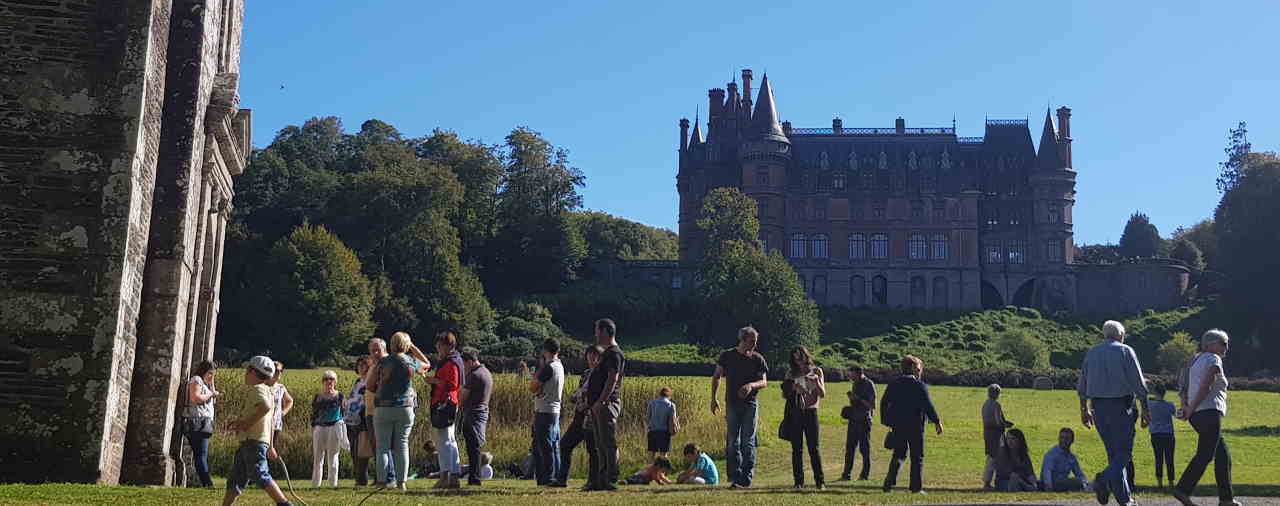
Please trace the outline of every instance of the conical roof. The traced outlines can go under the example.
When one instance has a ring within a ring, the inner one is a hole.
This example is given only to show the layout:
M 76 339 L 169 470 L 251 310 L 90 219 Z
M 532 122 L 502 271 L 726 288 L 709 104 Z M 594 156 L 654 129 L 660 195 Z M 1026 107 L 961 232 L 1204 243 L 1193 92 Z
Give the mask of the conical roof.
M 757 100 L 752 118 L 752 128 L 755 135 L 766 138 L 774 137 L 783 142 L 788 142 L 778 118 L 771 87 L 766 73 L 762 78 Z
M 1058 169 L 1064 166 L 1060 157 L 1056 136 L 1051 118 L 1050 110 L 1046 109 L 1045 121 L 1037 154 L 1037 167 L 1043 169 Z
M 695 118 L 694 126 L 688 145 L 691 147 L 702 144 L 704 142 L 700 128 L 700 120 L 696 115 Z

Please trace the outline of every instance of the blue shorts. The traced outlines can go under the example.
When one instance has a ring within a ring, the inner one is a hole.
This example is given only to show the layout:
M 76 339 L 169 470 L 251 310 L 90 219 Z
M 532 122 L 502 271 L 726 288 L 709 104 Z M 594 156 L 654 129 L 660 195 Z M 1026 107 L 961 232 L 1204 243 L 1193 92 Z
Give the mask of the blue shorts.
M 274 481 L 270 475 L 267 461 L 268 443 L 253 440 L 246 440 L 241 442 L 234 456 L 232 467 L 227 478 L 227 491 L 240 495 L 251 481 L 262 488 L 266 488 Z

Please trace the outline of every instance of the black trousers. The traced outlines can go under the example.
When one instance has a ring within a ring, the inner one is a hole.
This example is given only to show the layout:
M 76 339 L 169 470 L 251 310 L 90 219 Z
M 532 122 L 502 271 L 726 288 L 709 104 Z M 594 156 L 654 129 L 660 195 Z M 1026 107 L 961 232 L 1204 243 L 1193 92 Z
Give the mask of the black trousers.
M 897 478 L 902 462 L 910 455 L 910 491 L 915 492 L 922 490 L 922 479 L 924 459 L 924 426 L 917 427 L 899 427 L 894 429 L 901 441 L 900 445 L 894 451 L 884 483 L 884 489 L 892 489 L 896 484 Z
M 562 436 L 560 443 L 560 464 L 555 481 L 559 483 L 567 483 L 571 468 L 572 454 L 576 447 L 584 443 L 588 454 L 588 474 L 599 465 L 595 444 L 594 434 L 584 427 L 584 417 L 576 414 L 574 419 Z
M 1214 461 L 1215 476 L 1220 502 L 1228 503 L 1234 500 L 1232 485 L 1232 463 L 1228 447 L 1221 434 L 1221 419 L 1223 414 L 1216 410 L 1203 410 L 1195 412 L 1189 419 L 1198 436 L 1196 452 L 1184 471 L 1177 485 L 1178 490 L 1190 495 L 1205 471 L 1210 460 Z
M 871 422 L 868 418 L 861 420 L 850 420 L 848 424 L 842 478 L 849 479 L 853 468 L 856 452 L 861 454 L 862 464 L 859 480 L 864 480 L 868 478 L 870 469 L 870 456 L 871 450 L 870 446 Z
M 1173 433 L 1156 433 L 1151 435 L 1151 442 L 1155 459 L 1155 475 L 1158 481 L 1162 480 L 1166 469 L 1170 484 L 1175 481 L 1174 464 L 1174 455 L 1176 443 L 1175 437 Z
M 794 414 L 799 430 L 791 442 L 791 456 L 794 482 L 797 486 L 804 484 L 803 454 L 806 445 L 810 458 L 810 464 L 813 468 L 814 482 L 819 485 L 824 484 L 824 475 L 819 447 L 819 423 L 816 409 L 797 409 Z

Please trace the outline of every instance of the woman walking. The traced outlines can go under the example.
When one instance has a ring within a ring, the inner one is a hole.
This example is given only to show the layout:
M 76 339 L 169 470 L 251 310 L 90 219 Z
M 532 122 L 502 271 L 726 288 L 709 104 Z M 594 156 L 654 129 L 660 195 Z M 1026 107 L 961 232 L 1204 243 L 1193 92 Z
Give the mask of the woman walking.
M 389 354 L 378 362 L 370 372 L 370 380 L 366 388 L 375 393 L 376 414 L 374 419 L 377 439 L 377 461 L 375 470 L 387 469 L 389 458 L 394 460 L 397 488 L 405 492 L 409 461 L 409 438 L 414 421 L 413 401 L 410 395 L 412 388 L 411 380 L 416 375 L 423 375 L 429 370 L 429 362 L 419 349 L 413 345 L 409 335 L 403 332 L 396 332 L 391 338 Z M 382 489 L 387 487 L 387 481 L 377 481 L 384 476 L 377 475 L 374 484 Z
M 1198 441 L 1195 454 L 1183 472 L 1172 495 L 1185 506 L 1195 505 L 1190 496 L 1203 474 L 1210 460 L 1214 460 L 1215 474 L 1220 506 L 1239 506 L 1239 502 L 1235 501 L 1231 481 L 1232 465 L 1230 453 L 1226 442 L 1221 433 L 1221 422 L 1227 411 L 1227 390 L 1228 384 L 1223 367 L 1222 358 L 1227 352 L 1229 345 L 1229 337 L 1223 330 L 1215 329 L 1206 332 L 1201 339 L 1202 352 L 1194 360 L 1189 368 L 1186 392 L 1182 411 L 1198 434 Z
M 460 451 L 456 440 L 455 429 L 458 416 L 459 394 L 463 381 L 465 366 L 456 348 L 457 343 L 455 334 L 446 331 L 436 334 L 435 346 L 437 353 L 438 366 L 434 377 L 426 377 L 425 381 L 433 386 L 429 405 L 431 414 L 432 438 L 438 451 L 438 460 L 440 472 L 440 479 L 432 488 L 460 488 Z
M 371 444 L 362 442 L 366 441 L 367 431 L 365 420 L 365 400 L 366 382 L 364 378 L 369 368 L 368 356 L 361 356 L 356 362 L 354 369 L 357 374 L 357 378 L 345 400 L 344 409 L 344 422 L 351 451 L 355 486 L 359 488 L 368 484 L 368 464 L 373 452 Z
M 322 390 L 312 399 L 313 456 L 312 487 L 319 487 L 327 470 L 330 486 L 336 488 L 338 480 L 339 456 L 341 451 L 350 447 L 343 418 L 344 395 L 336 389 L 337 375 L 333 370 L 326 370 L 322 377 Z
M 214 400 L 221 395 L 214 387 L 215 367 L 211 361 L 205 360 L 196 365 L 187 387 L 187 403 L 183 412 L 183 431 L 187 438 L 192 451 L 195 468 L 202 487 L 207 488 L 213 487 L 208 464 L 208 455 L 209 439 L 213 434 Z
M 793 475 L 795 488 L 804 488 L 803 450 L 806 442 L 813 472 L 815 485 L 820 491 L 825 488 L 823 468 L 819 448 L 819 431 L 818 410 L 821 398 L 825 396 L 825 382 L 822 370 L 815 366 L 812 355 L 805 347 L 801 346 L 794 349 L 790 354 L 789 369 L 782 387 L 783 395 L 787 402 L 784 415 L 783 435 L 791 442 Z

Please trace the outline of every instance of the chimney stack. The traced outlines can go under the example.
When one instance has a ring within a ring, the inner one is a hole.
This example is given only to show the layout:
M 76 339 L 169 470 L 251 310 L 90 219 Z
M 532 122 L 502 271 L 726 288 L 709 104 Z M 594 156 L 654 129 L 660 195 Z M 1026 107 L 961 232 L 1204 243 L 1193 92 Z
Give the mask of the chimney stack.
M 1060 155 L 1066 167 L 1073 167 L 1072 160 L 1072 140 L 1070 130 L 1070 125 L 1071 109 L 1065 106 L 1061 106 L 1057 111 Z
M 709 89 L 708 95 L 709 99 L 709 127 L 706 135 L 707 139 L 711 139 L 715 134 L 720 122 L 725 96 L 725 90 L 718 88 Z
M 792 131 L 792 124 L 788 121 L 783 121 L 781 125 L 784 133 L 788 138 L 791 137 Z
M 832 121 L 832 125 L 833 131 L 835 135 L 842 135 L 843 127 L 841 118 L 834 118 Z
M 900 117 L 895 120 L 895 128 L 897 135 L 901 135 L 905 133 L 905 120 Z
M 685 152 L 688 148 L 688 131 L 690 124 L 688 118 L 683 118 L 679 120 L 680 136 L 679 147 L 680 145 L 680 152 Z
M 742 97 L 743 105 L 742 116 L 749 119 L 752 111 L 752 106 L 753 102 L 752 97 L 752 83 L 753 77 L 752 70 L 748 69 L 743 69 L 741 73 L 743 84 L 743 93 Z

